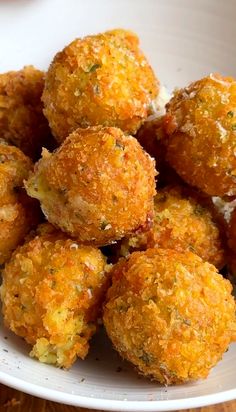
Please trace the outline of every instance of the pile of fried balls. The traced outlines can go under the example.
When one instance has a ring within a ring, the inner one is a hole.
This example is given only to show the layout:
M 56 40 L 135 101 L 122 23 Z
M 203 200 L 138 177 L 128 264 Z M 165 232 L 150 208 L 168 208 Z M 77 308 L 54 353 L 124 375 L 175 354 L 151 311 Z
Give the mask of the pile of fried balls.
M 108 337 L 121 356 L 133 364 L 142 375 L 167 385 L 205 378 L 227 350 L 231 342 L 236 341 L 236 305 L 228 275 L 236 277 L 236 213 L 234 209 L 236 194 L 236 80 L 214 73 L 176 91 L 166 105 L 164 116 L 157 110 L 162 88 L 140 47 L 138 37 L 130 31 L 119 29 L 74 40 L 55 56 L 46 74 L 31 66 L 0 75 L 0 258 L 2 282 L 1 289 L 2 312 L 5 326 L 32 345 L 30 355 L 42 362 L 68 369 L 78 358 L 84 359 L 89 351 L 89 341 L 103 322 Z

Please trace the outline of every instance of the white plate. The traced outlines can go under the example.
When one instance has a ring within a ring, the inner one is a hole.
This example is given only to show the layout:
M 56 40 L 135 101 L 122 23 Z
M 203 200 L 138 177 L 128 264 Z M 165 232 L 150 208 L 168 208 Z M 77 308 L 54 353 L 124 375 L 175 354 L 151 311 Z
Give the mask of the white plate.
M 138 33 L 142 41 L 142 45 L 162 83 L 171 89 L 176 86 L 184 85 L 210 72 L 218 71 L 223 74 L 236 75 L 236 56 L 235 49 L 236 27 L 236 4 L 235 0 L 102 0 L 0 0 L 0 72 L 19 68 L 27 64 L 34 64 L 41 68 L 46 68 L 55 52 L 76 37 L 117 27 L 131 28 Z M 139 378 L 130 366 L 122 363 L 102 334 L 94 339 L 91 353 L 85 361 L 78 361 L 69 372 L 63 371 L 37 362 L 28 357 L 29 348 L 18 338 L 6 331 L 0 322 L 0 382 L 38 396 L 73 405 L 106 410 L 155 411 L 177 410 L 221 402 L 236 398 L 236 345 L 232 345 L 230 349 L 206 381 L 166 388 Z M 119 366 L 123 367 L 122 371 L 117 371 Z

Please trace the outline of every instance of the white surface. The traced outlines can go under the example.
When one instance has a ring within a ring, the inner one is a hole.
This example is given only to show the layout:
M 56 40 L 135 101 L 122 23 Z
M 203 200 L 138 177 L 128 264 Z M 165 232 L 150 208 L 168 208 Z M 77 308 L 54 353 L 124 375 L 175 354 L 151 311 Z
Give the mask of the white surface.
M 121 360 L 110 344 L 102 330 L 93 341 L 91 352 L 85 361 L 78 361 L 70 371 L 63 371 L 29 358 L 28 353 L 30 348 L 21 339 L 17 338 L 0 326 L 0 382 L 32 394 L 59 402 L 97 409 L 127 411 L 164 411 L 177 410 L 210 404 L 232 399 L 236 397 L 236 373 L 235 369 L 236 355 L 236 345 L 232 345 L 230 351 L 225 354 L 224 358 L 211 373 L 207 380 L 194 383 L 167 388 L 138 376 L 131 366 Z M 8 337 L 7 341 L 4 337 Z
M 19 68 L 27 64 L 34 64 L 41 68 L 46 68 L 55 52 L 61 48 L 75 37 L 117 27 L 130 28 L 137 32 L 141 38 L 143 47 L 161 81 L 170 90 L 176 86 L 181 86 L 210 72 L 219 71 L 224 74 L 236 75 L 236 56 L 235 49 L 236 27 L 236 0 L 98 0 L 0 0 L 0 72 Z M 29 348 L 19 339 L 6 332 L 0 323 L 0 382 L 38 396 L 74 405 L 106 410 L 153 411 L 167 411 L 200 406 L 236 398 L 236 345 L 232 345 L 229 352 L 212 372 L 206 381 L 166 388 L 138 377 L 129 365 L 123 365 L 124 371 L 115 372 L 121 362 L 117 355 L 112 351 L 107 340 L 101 335 L 94 340 L 92 353 L 85 361 L 80 361 L 68 372 L 40 364 L 27 356 Z

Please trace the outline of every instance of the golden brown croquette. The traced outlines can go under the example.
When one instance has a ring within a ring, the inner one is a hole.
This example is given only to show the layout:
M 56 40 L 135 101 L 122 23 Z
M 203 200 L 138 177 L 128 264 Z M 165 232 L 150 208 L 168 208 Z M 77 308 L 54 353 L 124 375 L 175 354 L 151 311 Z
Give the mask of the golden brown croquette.
M 231 294 L 232 288 L 231 284 L 218 273 L 214 266 L 203 262 L 201 258 L 190 252 L 179 253 L 173 250 L 155 248 L 142 252 L 134 252 L 127 260 L 123 259 L 112 269 L 112 285 L 107 294 L 107 301 L 104 308 L 104 324 L 107 332 L 115 348 L 121 356 L 134 364 L 142 374 L 165 384 L 172 384 L 191 381 L 207 377 L 211 369 L 220 360 L 230 344 L 236 337 L 235 301 Z
M 2 264 L 9 259 L 14 249 L 22 242 L 29 231 L 38 224 L 40 217 L 40 211 L 38 202 L 33 199 L 28 197 L 23 187 L 23 180 L 27 178 L 33 167 L 31 160 L 21 152 L 18 148 L 1 143 L 0 144 L 0 191 L 1 195 L 0 202 L 0 264 Z
M 135 229 L 145 226 L 153 214 L 153 197 L 155 193 L 155 177 L 156 173 L 153 160 L 141 147 L 135 138 L 124 134 L 119 128 L 97 126 L 84 129 L 78 129 L 67 138 L 58 150 L 51 154 L 45 151 L 41 160 L 36 164 L 34 172 L 25 184 L 28 194 L 40 200 L 42 209 L 49 221 L 70 235 L 78 238 L 80 242 L 102 246 L 108 244 L 129 234 Z
M 30 355 L 37 358 L 42 362 L 48 363 L 67 368 L 73 364 L 78 356 L 84 360 L 89 348 L 89 340 L 96 330 L 97 319 L 100 314 L 102 300 L 108 284 L 108 275 L 106 261 L 100 250 L 89 246 L 81 246 L 74 240 L 69 239 L 66 235 L 45 223 L 36 236 L 17 249 L 3 271 L 3 281 L 1 289 L 4 322 L 6 326 L 33 346 Z
M 145 250 L 149 248 L 157 247 L 165 249 L 173 249 L 179 252 L 191 251 L 210 263 L 221 269 L 225 263 L 225 253 L 223 245 L 223 235 L 215 219 L 212 210 L 204 203 L 204 199 L 196 192 L 185 186 L 176 185 L 174 186 L 168 186 L 159 190 L 155 197 L 154 204 L 154 217 L 153 224 L 150 229 L 144 232 L 139 231 L 129 237 L 122 240 L 118 247 L 120 256 L 126 256 L 134 250 Z
M 53 141 L 47 120 L 43 114 L 43 105 L 41 101 L 41 97 L 44 87 L 45 73 L 31 66 L 25 66 L 22 70 L 16 71 L 11 71 L 0 75 L 0 126 L 1 138 L 21 149 L 25 154 L 34 159 L 40 156 L 42 147 L 52 147 Z
M 209 195 L 216 196 L 223 196 L 227 195 L 231 196 L 236 194 L 236 107 L 235 103 L 236 95 L 236 82 L 233 78 L 227 77 L 223 77 L 217 74 L 211 75 L 193 83 L 181 90 L 177 90 L 167 107 L 167 112 L 165 122 L 165 130 L 170 137 L 165 140 L 167 147 L 167 159 L 181 177 L 188 183 L 198 188 Z
M 79 127 L 85 127 L 98 125 L 118 127 L 130 134 L 134 134 L 148 115 L 153 113 L 152 103 L 158 95 L 159 83 L 155 76 L 153 71 L 139 47 L 138 37 L 134 33 L 124 30 L 118 29 L 86 37 L 82 39 L 76 39 L 55 56 L 47 73 L 43 98 L 45 107 L 44 112 L 49 122 L 52 131 L 56 139 L 61 142 L 73 131 Z

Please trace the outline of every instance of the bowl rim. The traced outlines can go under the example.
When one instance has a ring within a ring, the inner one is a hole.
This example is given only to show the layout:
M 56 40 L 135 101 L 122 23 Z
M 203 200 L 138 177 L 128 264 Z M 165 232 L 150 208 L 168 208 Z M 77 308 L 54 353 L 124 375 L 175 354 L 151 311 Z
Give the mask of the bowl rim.
M 127 411 L 131 412 L 146 411 L 148 412 L 173 411 L 186 409 L 212 405 L 236 399 L 236 388 L 212 394 L 192 397 L 183 399 L 171 400 L 145 401 L 111 400 L 98 398 L 94 398 L 83 396 L 65 393 L 53 389 L 49 389 L 40 386 L 12 376 L 7 373 L 0 371 L 0 383 L 33 396 L 47 400 L 78 407 L 110 411 Z

